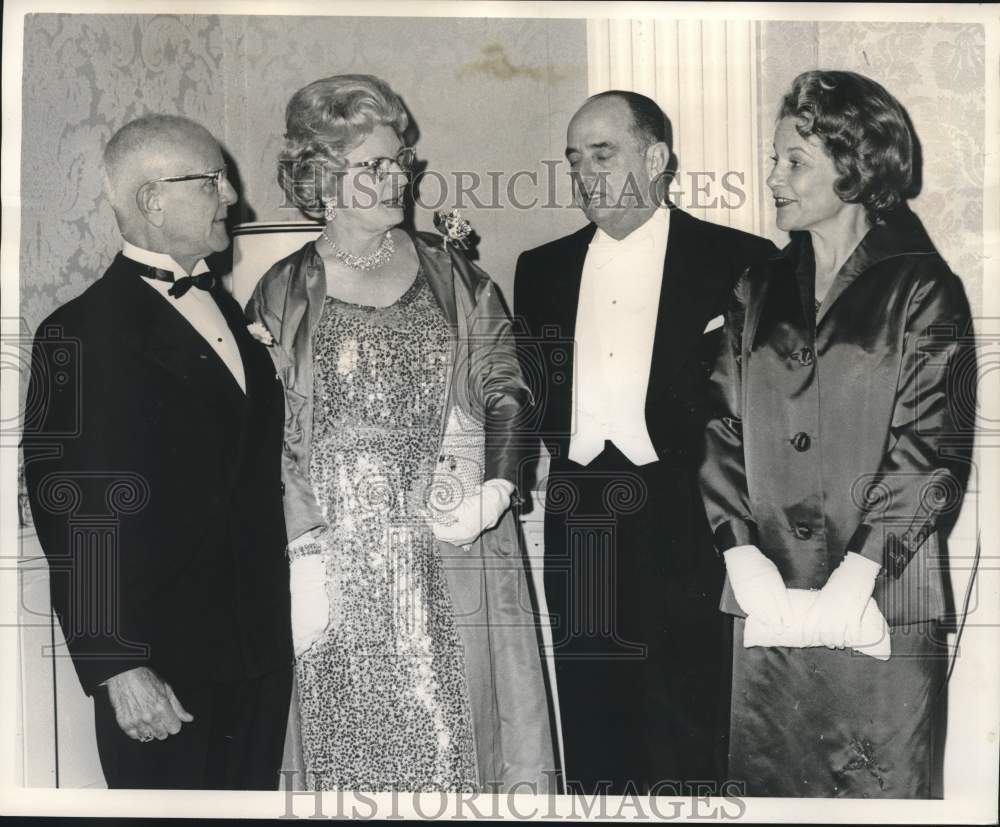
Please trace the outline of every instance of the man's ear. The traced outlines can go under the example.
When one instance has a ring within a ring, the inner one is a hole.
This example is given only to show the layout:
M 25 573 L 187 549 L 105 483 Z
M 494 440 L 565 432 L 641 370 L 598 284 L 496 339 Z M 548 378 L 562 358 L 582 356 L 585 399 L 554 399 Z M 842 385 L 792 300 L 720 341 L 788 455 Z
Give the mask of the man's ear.
M 666 172 L 670 158 L 670 151 L 665 142 L 657 142 L 648 147 L 645 154 L 645 159 L 647 167 L 647 171 L 651 180 L 655 180 Z
M 136 194 L 136 204 L 141 215 L 153 226 L 160 227 L 164 224 L 165 216 L 161 199 L 161 193 L 154 183 L 142 184 Z

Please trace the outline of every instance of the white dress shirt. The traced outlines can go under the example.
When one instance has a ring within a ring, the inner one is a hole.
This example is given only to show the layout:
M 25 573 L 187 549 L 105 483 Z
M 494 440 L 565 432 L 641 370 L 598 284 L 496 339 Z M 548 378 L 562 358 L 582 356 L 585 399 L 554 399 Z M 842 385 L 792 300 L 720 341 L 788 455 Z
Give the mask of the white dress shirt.
M 246 391 L 244 366 L 235 338 L 213 297 L 206 290 L 192 288 L 179 298 L 170 296 L 168 292 L 172 284 L 165 281 L 142 277 L 144 281 L 157 291 L 164 299 L 182 315 L 213 349 L 232 374 L 242 390 Z M 137 262 L 173 272 L 176 280 L 189 275 L 169 255 L 142 249 L 126 241 L 122 251 L 124 256 Z M 202 259 L 193 267 L 192 276 L 208 271 L 208 265 Z
M 598 229 L 590 244 L 583 269 L 575 335 L 576 348 L 572 419 L 569 459 L 581 465 L 589 464 L 604 448 L 605 439 L 611 441 L 634 465 L 645 465 L 658 459 L 647 429 L 645 408 L 669 227 L 669 208 L 659 208 L 647 222 L 619 241 Z

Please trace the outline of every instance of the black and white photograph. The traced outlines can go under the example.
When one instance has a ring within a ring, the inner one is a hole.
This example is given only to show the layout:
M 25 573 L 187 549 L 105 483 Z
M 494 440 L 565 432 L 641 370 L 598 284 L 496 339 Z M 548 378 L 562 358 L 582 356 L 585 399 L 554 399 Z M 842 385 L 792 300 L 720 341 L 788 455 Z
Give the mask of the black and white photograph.
M 14 0 L 3 11 L 0 626 L 0 815 L 829 822 L 997 824 L 1000 713 L 1000 4 L 408 2 L 34 2 Z

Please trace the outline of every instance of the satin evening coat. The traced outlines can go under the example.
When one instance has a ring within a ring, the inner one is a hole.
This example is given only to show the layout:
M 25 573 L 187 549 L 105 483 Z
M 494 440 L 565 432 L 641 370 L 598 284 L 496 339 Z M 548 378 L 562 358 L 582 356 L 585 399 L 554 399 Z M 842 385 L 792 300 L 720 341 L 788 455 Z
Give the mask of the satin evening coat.
M 466 550 L 437 540 L 464 650 L 480 782 L 485 790 L 504 791 L 522 782 L 531 782 L 539 792 L 546 792 L 554 767 L 554 748 L 538 638 L 538 617 L 532 609 L 518 527 L 511 508 L 495 528 L 485 532 Z M 519 416 L 532 399 L 516 358 L 509 314 L 493 281 L 451 244 L 444 251 L 440 237 L 421 233 L 412 237 L 423 272 L 453 332 L 453 350 L 446 408 L 460 404 L 465 413 L 486 427 L 484 479 L 505 479 L 515 484 L 524 450 L 517 446 L 515 430 Z M 311 486 L 308 472 L 313 415 L 313 333 L 323 311 L 326 289 L 325 269 L 313 241 L 273 265 L 258 284 L 246 308 L 249 319 L 262 323 L 275 338 L 271 353 L 285 387 L 286 411 L 283 480 L 285 515 L 290 540 L 326 523 Z M 289 739 L 298 741 L 294 700 Z M 442 419 L 442 438 L 448 418 L 447 411 Z M 295 743 L 285 753 L 299 751 Z
M 962 284 L 939 256 L 918 218 L 905 206 L 868 232 L 836 277 L 817 314 L 814 302 L 814 261 L 809 233 L 794 233 L 786 249 L 747 272 L 738 284 L 726 320 L 727 344 L 721 349 L 711 383 L 715 413 L 706 431 L 706 454 L 700 477 L 706 509 L 719 552 L 743 543 L 756 545 L 777 565 L 788 588 L 821 588 L 848 550 L 883 565 L 873 595 L 890 626 L 935 619 L 949 612 L 946 566 L 940 555 L 939 532 L 956 518 L 968 476 L 972 445 L 976 372 L 970 311 Z M 720 607 L 728 613 L 742 615 L 727 582 Z

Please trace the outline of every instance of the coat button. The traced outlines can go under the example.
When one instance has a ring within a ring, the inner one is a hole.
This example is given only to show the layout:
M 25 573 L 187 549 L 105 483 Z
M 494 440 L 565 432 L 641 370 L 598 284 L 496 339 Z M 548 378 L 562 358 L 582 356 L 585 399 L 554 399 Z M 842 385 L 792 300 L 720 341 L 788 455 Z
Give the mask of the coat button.
M 796 537 L 801 540 L 809 540 L 812 536 L 812 530 L 809 525 L 804 522 L 799 522 L 794 525 L 793 532 Z
M 799 432 L 792 437 L 790 441 L 794 449 L 799 452 L 804 452 L 810 449 L 811 443 L 811 438 L 806 432 Z

